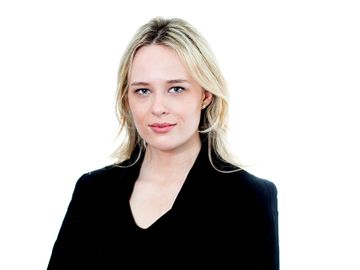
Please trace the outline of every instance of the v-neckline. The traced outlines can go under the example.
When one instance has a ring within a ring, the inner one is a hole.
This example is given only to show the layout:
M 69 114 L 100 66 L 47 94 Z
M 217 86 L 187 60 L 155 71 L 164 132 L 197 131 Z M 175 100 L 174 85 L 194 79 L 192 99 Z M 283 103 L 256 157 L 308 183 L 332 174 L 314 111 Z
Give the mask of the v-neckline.
M 165 212 L 152 222 L 149 226 L 145 227 L 141 227 L 136 221 L 130 204 L 130 201 L 128 201 L 128 210 L 130 218 L 130 221 L 133 227 L 135 227 L 137 230 L 145 232 L 148 231 L 153 230 L 151 229 L 157 225 L 155 224 L 162 222 L 160 221 L 164 219 L 169 215 L 170 215 L 176 200 L 176 198 L 172 206 L 169 210 Z
M 181 199 L 182 195 L 185 191 L 189 181 L 189 178 L 191 178 L 191 172 L 196 162 L 195 160 L 195 162 L 187 174 L 184 181 L 181 186 L 170 208 L 162 214 L 155 219 L 154 220 L 150 225 L 146 227 L 142 227 L 137 223 L 132 210 L 130 202 L 130 198 L 136 181 L 132 181 L 132 188 L 130 191 L 128 199 L 128 203 L 127 203 L 130 216 L 131 216 L 131 221 L 139 230 L 144 231 L 150 230 L 163 220 L 165 219 L 173 213 L 176 209 L 178 204 Z
M 138 225 L 135 219 L 130 203 L 130 198 L 134 188 L 135 183 L 138 177 L 140 171 L 142 159 L 140 160 L 140 164 L 137 165 L 134 173 L 132 176 L 132 181 L 130 182 L 129 191 L 127 202 L 128 214 L 129 212 L 131 222 L 135 228 L 143 232 L 151 230 L 164 220 L 165 220 L 175 212 L 181 202 L 183 197 L 187 192 L 192 181 L 192 176 L 195 170 L 198 170 L 198 168 L 203 161 L 203 157 L 206 151 L 206 146 L 205 148 L 203 144 L 192 166 L 187 174 L 183 183 L 180 188 L 178 193 L 175 198 L 171 207 L 165 212 L 153 221 L 150 225 L 146 227 L 142 227 Z

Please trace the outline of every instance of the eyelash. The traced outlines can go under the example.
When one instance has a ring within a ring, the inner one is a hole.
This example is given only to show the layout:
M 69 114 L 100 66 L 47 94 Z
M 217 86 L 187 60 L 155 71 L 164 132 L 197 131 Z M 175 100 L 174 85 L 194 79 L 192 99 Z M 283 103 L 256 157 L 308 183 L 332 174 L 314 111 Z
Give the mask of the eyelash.
M 136 89 L 135 92 L 137 94 L 141 95 L 145 95 L 148 93 L 142 93 L 145 91 L 149 92 L 149 89 L 141 88 L 140 89 Z
M 181 93 L 186 90 L 185 89 L 185 88 L 177 86 L 173 86 L 175 87 L 171 87 L 168 91 L 171 93 L 176 93 L 174 94 Z M 135 92 L 136 93 L 140 95 L 145 95 L 149 94 L 150 90 L 145 88 L 138 88 L 140 89 L 136 89 Z M 170 91 L 173 89 L 177 89 L 177 91 L 173 92 L 174 91 Z M 146 90 L 146 94 L 145 92 Z
M 181 91 L 180 92 L 176 91 L 176 93 L 180 93 L 184 91 L 185 89 L 185 88 L 177 86 L 170 88 L 169 91 L 172 89 L 180 89 Z

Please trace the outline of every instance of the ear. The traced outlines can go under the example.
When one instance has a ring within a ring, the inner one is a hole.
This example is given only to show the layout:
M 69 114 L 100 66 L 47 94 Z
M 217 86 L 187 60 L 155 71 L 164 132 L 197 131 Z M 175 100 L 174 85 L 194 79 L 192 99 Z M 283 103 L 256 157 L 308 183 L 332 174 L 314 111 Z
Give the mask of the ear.
M 203 93 L 202 106 L 201 108 L 203 109 L 207 107 L 211 102 L 213 98 L 213 94 L 210 92 L 206 90 L 204 90 Z

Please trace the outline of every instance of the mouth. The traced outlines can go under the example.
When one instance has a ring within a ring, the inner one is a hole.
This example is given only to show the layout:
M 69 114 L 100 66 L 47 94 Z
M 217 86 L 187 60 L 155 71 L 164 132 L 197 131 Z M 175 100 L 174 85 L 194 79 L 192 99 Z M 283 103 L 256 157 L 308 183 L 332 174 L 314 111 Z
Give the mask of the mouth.
M 162 134 L 170 132 L 175 125 L 176 127 L 176 123 L 172 124 L 173 123 L 152 123 L 154 124 L 150 124 L 149 126 L 155 133 Z

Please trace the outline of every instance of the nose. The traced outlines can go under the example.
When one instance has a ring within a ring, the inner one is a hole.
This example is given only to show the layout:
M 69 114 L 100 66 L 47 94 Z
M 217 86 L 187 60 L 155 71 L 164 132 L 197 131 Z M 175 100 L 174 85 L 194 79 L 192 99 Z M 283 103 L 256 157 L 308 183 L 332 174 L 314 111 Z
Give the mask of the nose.
M 160 116 L 165 115 L 169 113 L 168 107 L 166 103 L 166 99 L 163 95 L 159 94 L 155 94 L 153 97 L 152 112 L 152 114 L 156 116 Z

